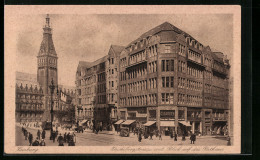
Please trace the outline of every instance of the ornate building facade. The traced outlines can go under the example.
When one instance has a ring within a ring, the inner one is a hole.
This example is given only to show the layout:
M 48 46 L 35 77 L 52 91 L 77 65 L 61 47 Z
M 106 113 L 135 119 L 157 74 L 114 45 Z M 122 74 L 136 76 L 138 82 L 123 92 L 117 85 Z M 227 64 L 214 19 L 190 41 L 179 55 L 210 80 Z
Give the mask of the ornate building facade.
M 55 89 L 53 95 L 53 99 L 54 121 L 58 122 L 65 121 L 73 121 L 75 117 L 74 104 L 75 106 L 75 87 L 70 87 L 65 90 L 63 85 L 58 85 L 58 57 L 54 45 L 52 38 L 52 29 L 50 25 L 50 18 L 48 14 L 46 17 L 46 22 L 43 28 L 43 37 L 38 54 L 37 59 L 37 74 L 32 74 L 17 72 L 16 77 L 16 122 L 34 122 L 51 121 L 51 94 L 50 87 L 52 79 Z

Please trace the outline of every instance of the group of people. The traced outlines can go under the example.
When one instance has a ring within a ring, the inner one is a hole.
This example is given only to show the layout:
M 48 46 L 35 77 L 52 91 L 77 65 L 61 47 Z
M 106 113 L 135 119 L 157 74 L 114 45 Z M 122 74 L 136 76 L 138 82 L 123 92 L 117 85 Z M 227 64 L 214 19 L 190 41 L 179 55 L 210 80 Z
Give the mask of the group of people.
M 22 131 L 24 135 L 26 141 L 27 139 L 29 142 L 29 146 L 46 146 L 45 139 L 44 141 L 45 137 L 45 130 L 41 131 L 43 132 L 41 134 L 39 130 L 38 129 L 37 135 L 35 140 L 33 142 L 33 137 L 32 133 L 28 132 L 26 128 L 22 127 Z M 42 139 L 40 140 L 41 137 L 40 137 L 42 134 Z
M 64 146 L 64 143 L 68 143 L 68 146 L 75 146 L 76 141 L 76 137 L 75 133 L 72 134 L 68 133 L 67 135 L 66 131 L 62 137 L 61 133 L 60 132 L 58 139 L 57 137 L 58 145 L 59 146 Z

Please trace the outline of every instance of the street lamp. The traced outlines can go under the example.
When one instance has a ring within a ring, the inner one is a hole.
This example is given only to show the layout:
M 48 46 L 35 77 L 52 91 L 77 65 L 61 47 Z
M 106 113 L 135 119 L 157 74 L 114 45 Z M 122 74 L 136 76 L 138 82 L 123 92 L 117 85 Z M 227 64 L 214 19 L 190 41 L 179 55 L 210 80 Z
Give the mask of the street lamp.
M 50 135 L 50 139 L 54 138 L 52 137 L 53 129 L 53 102 L 54 104 L 53 100 L 53 96 L 54 90 L 56 87 L 54 84 L 53 79 L 52 77 L 51 84 L 49 87 L 51 92 L 51 112 L 50 110 L 51 116 L 51 128 L 50 133 L 51 131 Z M 57 87 L 57 98 L 58 96 L 58 85 Z

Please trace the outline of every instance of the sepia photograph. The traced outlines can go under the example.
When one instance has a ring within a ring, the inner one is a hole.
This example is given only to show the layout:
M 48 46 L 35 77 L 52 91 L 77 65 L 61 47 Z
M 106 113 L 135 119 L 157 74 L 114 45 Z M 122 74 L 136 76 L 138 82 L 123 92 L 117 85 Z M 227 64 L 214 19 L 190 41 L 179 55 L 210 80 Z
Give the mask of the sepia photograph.
M 240 153 L 241 129 L 240 101 L 241 75 L 240 61 L 241 51 L 241 27 L 240 6 L 163 6 L 159 7 L 149 6 L 50 6 L 5 6 L 5 125 L 5 152 L 19 154 L 59 154 L 63 153 L 104 154 L 152 154 L 192 154 L 196 153 L 213 154 Z

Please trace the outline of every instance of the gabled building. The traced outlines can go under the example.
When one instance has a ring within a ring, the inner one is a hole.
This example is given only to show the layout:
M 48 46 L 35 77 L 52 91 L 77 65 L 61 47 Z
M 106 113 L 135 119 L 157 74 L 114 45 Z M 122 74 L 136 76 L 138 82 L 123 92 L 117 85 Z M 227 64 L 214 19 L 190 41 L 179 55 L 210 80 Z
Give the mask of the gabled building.
M 77 104 L 76 113 L 76 119 L 81 122 L 89 121 L 89 125 L 101 126 L 105 129 L 110 130 L 112 129 L 112 123 L 117 120 L 117 93 L 118 71 L 118 63 L 119 55 L 121 51 L 124 47 L 112 45 L 107 55 L 93 62 L 88 62 L 80 61 L 77 68 L 76 79 L 76 85 L 77 89 L 76 100 Z

